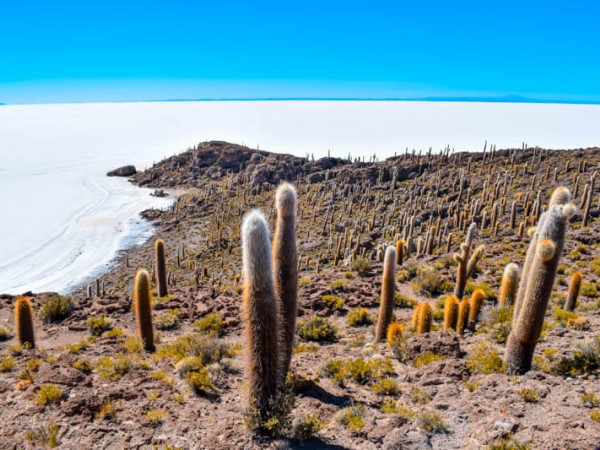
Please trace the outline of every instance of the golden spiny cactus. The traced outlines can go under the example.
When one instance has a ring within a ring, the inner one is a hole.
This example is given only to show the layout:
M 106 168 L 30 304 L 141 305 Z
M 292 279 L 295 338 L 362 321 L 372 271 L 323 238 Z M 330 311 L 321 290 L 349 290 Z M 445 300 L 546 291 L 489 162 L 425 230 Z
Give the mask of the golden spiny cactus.
M 395 299 L 395 275 L 396 253 L 394 246 L 388 246 L 385 253 L 384 268 L 382 282 L 381 302 L 376 332 L 376 341 L 378 342 L 382 341 L 386 338 L 387 328 L 392 318 Z
M 35 347 L 35 343 L 33 323 L 33 316 L 32 305 L 30 299 L 26 297 L 20 297 L 16 299 L 15 308 L 15 321 L 16 335 L 18 340 L 21 345 L 33 348 Z
M 152 319 L 152 296 L 149 275 L 146 270 L 140 269 L 136 274 L 134 286 L 134 306 L 139 335 L 146 352 L 155 352 L 154 337 Z
M 455 296 L 451 295 L 446 297 L 445 301 L 444 310 L 444 331 L 456 330 L 456 324 L 457 326 L 459 302 Z

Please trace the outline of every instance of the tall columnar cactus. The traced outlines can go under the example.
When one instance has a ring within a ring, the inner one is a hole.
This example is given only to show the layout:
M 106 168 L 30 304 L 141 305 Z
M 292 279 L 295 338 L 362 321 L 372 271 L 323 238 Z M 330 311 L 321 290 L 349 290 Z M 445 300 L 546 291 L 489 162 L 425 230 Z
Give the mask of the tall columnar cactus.
M 570 201 L 570 194 L 566 189 L 559 198 L 553 194 L 550 208 L 541 216 L 535 233 L 532 239 L 524 267 L 513 319 L 513 326 L 508 339 L 504 360 L 510 374 L 522 374 L 527 372 L 531 367 L 534 350 L 542 330 L 545 315 L 555 278 L 558 264 L 564 245 L 566 228 L 568 220 L 575 212 L 575 205 L 564 203 Z M 521 298 L 522 288 L 524 292 Z
M 454 254 L 454 258 L 457 263 L 457 276 L 454 294 L 459 299 L 463 297 L 464 291 L 468 278 L 476 266 L 478 260 L 485 249 L 481 246 L 477 248 L 470 260 L 471 250 L 476 223 L 472 223 L 468 229 L 465 242 L 460 245 L 461 253 Z
M 519 278 L 520 276 L 519 267 L 513 263 L 507 264 L 503 273 L 499 297 L 499 305 L 503 307 L 514 304 L 519 284 Z
M 280 303 L 281 319 L 281 365 L 280 376 L 285 377 L 288 373 L 292 358 L 297 312 L 297 302 L 298 260 L 296 242 L 296 218 L 297 202 L 295 189 L 289 183 L 282 183 L 277 190 L 275 200 L 277 211 L 277 218 L 275 232 L 273 240 L 273 265 L 276 296 Z
M 458 318 L 458 314 L 459 302 L 457 298 L 452 295 L 446 296 L 444 307 L 444 331 L 456 330 L 456 327 Z
M 468 298 L 464 298 L 459 304 L 458 311 L 458 315 L 456 329 L 457 333 L 462 336 L 464 332 L 468 325 L 470 303 Z
M 404 249 L 405 243 L 403 239 L 398 239 L 396 242 L 396 263 L 399 267 L 403 264 L 404 254 Z
M 17 339 L 22 346 L 28 346 L 31 348 L 35 348 L 35 343 L 33 323 L 33 313 L 31 301 L 26 297 L 20 297 L 16 299 L 15 308 L 15 324 Z
M 393 246 L 389 246 L 386 250 L 385 255 L 382 282 L 382 287 L 380 308 L 376 332 L 376 341 L 379 342 L 385 340 L 388 327 L 392 318 L 395 299 L 395 276 L 396 254 L 395 248 Z
M 476 289 L 473 293 L 470 300 L 469 306 L 468 325 L 469 329 L 474 331 L 486 296 L 482 289 Z
M 427 302 L 423 302 L 415 309 L 415 313 L 413 317 L 413 327 L 417 335 L 418 334 L 428 333 L 431 331 L 432 319 L 432 312 L 431 305 Z
M 485 246 L 483 245 L 479 245 L 475 250 L 471 256 L 468 262 L 467 267 L 467 279 L 472 276 L 472 275 L 475 270 L 475 269 L 485 250 Z
M 167 274 L 165 258 L 165 245 L 163 239 L 157 239 L 155 243 L 155 251 L 156 273 L 158 284 L 158 297 L 164 297 L 168 295 L 167 278 Z
M 139 269 L 136 274 L 134 286 L 134 306 L 139 336 L 146 352 L 155 352 L 153 324 L 152 323 L 152 297 L 149 274 L 145 269 Z
M 259 424 L 268 419 L 270 413 L 275 406 L 280 378 L 279 372 L 280 326 L 280 318 L 279 303 L 276 299 L 274 285 L 268 225 L 261 211 L 253 210 L 245 216 L 242 226 L 243 266 L 243 320 L 245 329 L 246 373 L 249 390 L 249 410 L 256 413 Z
M 567 298 L 564 307 L 565 311 L 571 312 L 575 309 L 582 281 L 582 276 L 580 271 L 575 271 L 572 275 L 569 286 Z

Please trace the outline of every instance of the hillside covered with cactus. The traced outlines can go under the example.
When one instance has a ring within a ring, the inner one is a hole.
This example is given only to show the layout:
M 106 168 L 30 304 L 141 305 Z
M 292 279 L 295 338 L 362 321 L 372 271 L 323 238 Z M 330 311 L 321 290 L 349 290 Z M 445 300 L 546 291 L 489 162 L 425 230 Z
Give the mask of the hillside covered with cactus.
M 24 297 L 0 295 L 0 448 L 173 448 L 524 449 L 595 449 L 600 443 L 600 187 L 596 181 L 600 150 L 490 149 L 480 153 L 440 152 L 399 152 L 395 158 L 303 158 L 266 152 L 223 142 L 206 142 L 135 175 L 131 181 L 141 186 L 178 193 L 177 201 L 169 211 L 149 210 L 143 214 L 156 225 L 156 238 L 127 252 L 101 279 L 67 297 L 52 293 L 26 293 Z

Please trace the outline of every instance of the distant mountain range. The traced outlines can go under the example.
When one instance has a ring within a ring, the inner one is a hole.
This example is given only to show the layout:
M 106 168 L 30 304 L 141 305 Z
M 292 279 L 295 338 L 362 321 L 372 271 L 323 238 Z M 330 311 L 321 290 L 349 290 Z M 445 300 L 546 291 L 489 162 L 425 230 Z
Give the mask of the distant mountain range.
M 530 98 L 518 95 L 507 95 L 505 96 L 444 96 L 412 97 L 382 97 L 378 98 L 356 97 L 268 97 L 246 98 L 194 98 L 143 100 L 126 100 L 109 102 L 100 100 L 98 103 L 122 103 L 189 102 L 248 101 L 389 101 L 408 102 L 412 101 L 433 102 L 468 102 L 491 103 L 523 103 L 546 104 L 571 104 L 594 105 L 600 105 L 600 100 L 579 101 L 571 100 Z M 97 103 L 95 102 L 69 102 L 72 103 Z M 0 102 L 0 106 L 8 104 Z

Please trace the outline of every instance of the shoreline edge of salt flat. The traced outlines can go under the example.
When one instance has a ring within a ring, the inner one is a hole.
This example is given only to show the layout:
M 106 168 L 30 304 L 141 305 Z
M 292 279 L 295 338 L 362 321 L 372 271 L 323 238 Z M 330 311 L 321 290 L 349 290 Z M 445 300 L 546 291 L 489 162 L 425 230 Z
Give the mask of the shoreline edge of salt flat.
M 126 164 L 135 164 L 139 170 L 205 140 L 224 140 L 266 150 L 303 156 L 311 152 L 317 159 L 328 154 L 339 157 L 376 155 L 381 159 L 409 149 L 436 150 L 449 146 L 459 151 L 480 151 L 485 141 L 500 148 L 518 148 L 522 143 L 547 148 L 580 148 L 600 145 L 600 105 L 503 103 L 346 101 L 218 101 L 214 102 L 112 103 L 40 105 L 4 105 L 0 107 L 0 192 L 6 203 L 6 220 L 0 221 L 0 235 L 9 237 L 0 249 L 0 293 L 18 293 L 30 290 L 67 292 L 106 269 L 122 249 L 140 243 L 152 234 L 152 226 L 138 216 L 140 211 L 152 207 L 166 207 L 171 200 L 149 197 L 149 190 L 140 189 L 124 180 L 104 177 L 107 171 Z

